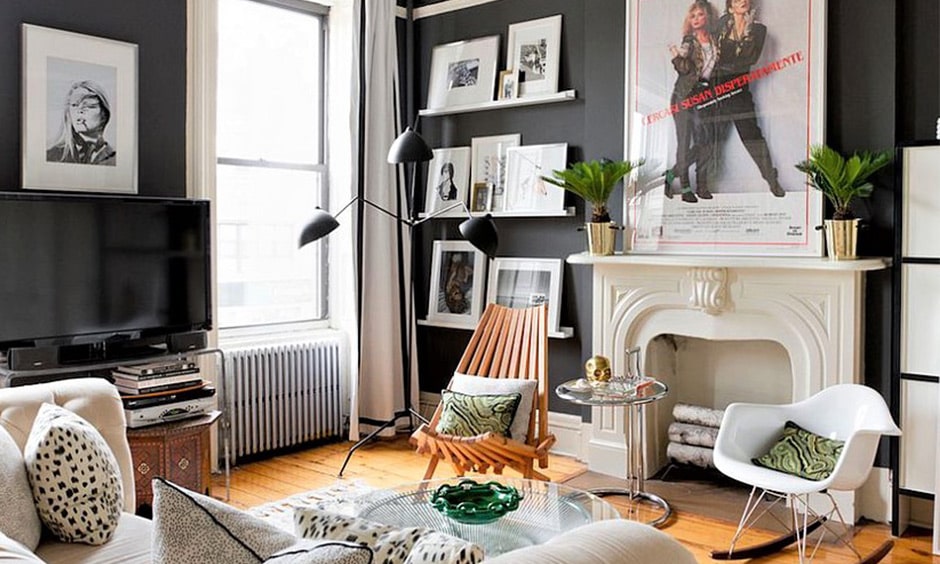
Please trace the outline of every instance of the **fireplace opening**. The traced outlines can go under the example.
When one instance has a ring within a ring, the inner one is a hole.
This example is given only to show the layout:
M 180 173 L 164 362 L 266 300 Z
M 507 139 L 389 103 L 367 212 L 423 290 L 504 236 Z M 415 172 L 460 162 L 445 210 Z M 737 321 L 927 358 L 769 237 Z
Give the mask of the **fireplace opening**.
M 788 403 L 793 399 L 794 377 L 790 358 L 784 346 L 772 340 L 730 340 L 708 339 L 676 334 L 661 334 L 652 339 L 645 348 L 644 372 L 666 383 L 670 391 L 666 397 L 650 406 L 646 432 L 647 440 L 647 472 L 668 478 L 690 476 L 695 479 L 714 475 L 714 469 L 705 469 L 700 473 L 695 472 L 695 460 L 707 458 L 708 453 L 670 445 L 670 427 L 673 427 L 673 439 L 676 438 L 676 406 L 679 405 L 680 423 L 689 423 L 682 414 L 688 414 L 688 406 L 698 407 L 705 411 L 723 410 L 732 402 Z M 687 460 L 676 460 L 675 454 L 680 451 L 690 455 Z M 714 424 L 705 418 L 705 427 Z M 709 442 L 691 438 L 689 442 Z M 694 444 L 695 448 L 708 445 Z M 672 472 L 677 468 L 683 471 Z

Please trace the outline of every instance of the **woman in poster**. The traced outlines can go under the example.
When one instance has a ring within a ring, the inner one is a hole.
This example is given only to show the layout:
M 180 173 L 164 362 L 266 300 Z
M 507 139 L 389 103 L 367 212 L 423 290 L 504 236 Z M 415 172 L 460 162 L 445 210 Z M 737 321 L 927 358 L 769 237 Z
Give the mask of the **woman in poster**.
M 46 158 L 47 162 L 57 162 L 115 166 L 116 152 L 104 138 L 104 132 L 110 122 L 111 108 L 103 87 L 90 80 L 83 80 L 72 85 L 67 94 L 64 106 L 62 128 L 58 139 L 47 151 Z
M 719 53 L 715 79 L 719 85 L 749 73 L 761 55 L 767 32 L 766 26 L 757 22 L 751 0 L 726 0 L 726 12 L 718 22 L 717 39 Z M 778 182 L 776 169 L 773 164 L 768 146 L 757 120 L 757 109 L 748 82 L 721 98 L 718 105 L 719 121 L 722 137 L 729 124 L 733 123 L 740 138 L 774 196 L 783 197 L 786 193 Z
M 678 177 L 683 201 L 691 203 L 697 202 L 698 198 L 711 199 L 708 183 L 714 137 L 711 123 L 714 104 L 690 104 L 699 94 L 711 87 L 711 78 L 717 61 L 718 53 L 711 31 L 714 14 L 713 6 L 707 0 L 695 0 L 688 9 L 682 28 L 682 40 L 680 46 L 670 45 L 672 63 L 678 75 L 670 102 L 681 110 L 673 115 L 677 138 L 676 161 L 674 168 L 666 171 L 664 193 L 670 199 L 673 195 L 673 182 Z M 691 164 L 696 164 L 696 187 L 693 191 L 690 175 Z

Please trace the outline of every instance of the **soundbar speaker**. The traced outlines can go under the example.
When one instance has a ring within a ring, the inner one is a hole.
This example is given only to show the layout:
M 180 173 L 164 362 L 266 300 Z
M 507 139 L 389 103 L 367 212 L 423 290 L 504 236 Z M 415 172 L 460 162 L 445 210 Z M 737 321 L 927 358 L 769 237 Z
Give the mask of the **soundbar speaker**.
M 175 353 L 204 349 L 207 345 L 207 335 L 205 331 L 192 331 L 188 332 L 168 334 L 166 342 L 168 351 Z
M 14 347 L 9 349 L 7 359 L 10 370 L 34 370 L 55 368 L 59 367 L 59 348 L 54 346 L 48 346 L 46 347 Z

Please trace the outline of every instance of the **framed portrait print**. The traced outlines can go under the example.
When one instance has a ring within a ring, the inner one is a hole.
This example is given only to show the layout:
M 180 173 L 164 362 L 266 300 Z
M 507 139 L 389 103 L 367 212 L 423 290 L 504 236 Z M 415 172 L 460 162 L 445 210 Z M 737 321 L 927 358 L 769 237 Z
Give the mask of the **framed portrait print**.
M 501 71 L 499 75 L 498 92 L 498 99 L 503 100 L 512 99 L 518 97 L 518 75 L 516 71 L 512 69 Z
M 457 147 L 453 148 L 433 149 L 434 156 L 429 165 L 425 201 L 425 213 L 429 214 L 445 210 L 457 203 L 467 201 L 470 166 L 470 147 Z M 441 214 L 459 216 L 464 213 L 460 205 L 451 210 Z
M 471 212 L 486 212 L 491 211 L 491 205 L 493 188 L 492 184 L 485 182 L 478 182 L 471 185 L 470 200 L 470 205 L 469 207 Z
M 429 109 L 443 108 L 489 101 L 493 100 L 494 88 L 496 83 L 499 36 L 496 35 L 439 45 L 433 48 L 432 53 L 427 105 Z
M 504 204 L 504 211 L 520 213 L 551 213 L 564 211 L 565 190 L 543 181 L 542 176 L 550 176 L 553 170 L 564 170 L 567 165 L 567 143 L 520 146 L 507 149 L 507 174 Z
M 486 183 L 493 185 L 490 211 L 502 211 L 505 191 L 507 149 L 521 145 L 521 134 L 508 134 L 494 136 L 476 137 L 471 139 L 471 152 L 472 158 L 471 175 L 471 184 Z
M 428 324 L 443 323 L 449 326 L 460 326 L 473 329 L 476 325 L 482 312 L 486 267 L 486 257 L 484 253 L 475 249 L 468 241 L 434 241 L 427 319 Z
M 562 15 L 558 15 L 512 24 L 508 28 L 507 67 L 516 70 L 518 85 L 518 96 L 556 93 L 558 88 Z
M 487 302 L 515 308 L 523 308 L 548 303 L 548 332 L 559 332 L 561 289 L 562 259 L 524 258 L 494 258 L 491 265 L 487 287 Z
M 627 0 L 627 42 L 634 54 L 626 59 L 625 144 L 629 160 L 645 159 L 636 183 L 625 189 L 624 213 L 633 252 L 652 253 L 806 256 L 823 255 L 822 232 L 815 229 L 822 223 L 823 200 L 820 192 L 807 188 L 806 177 L 793 166 L 808 157 L 810 146 L 823 142 L 825 95 L 825 0 L 762 1 L 759 14 L 729 13 L 724 0 L 711 0 L 691 6 L 687 0 Z M 701 65 L 703 53 L 714 53 L 713 65 Z M 713 32 L 695 32 L 694 21 Z
M 28 24 L 22 24 L 22 180 L 24 188 L 129 193 L 137 193 L 137 45 Z

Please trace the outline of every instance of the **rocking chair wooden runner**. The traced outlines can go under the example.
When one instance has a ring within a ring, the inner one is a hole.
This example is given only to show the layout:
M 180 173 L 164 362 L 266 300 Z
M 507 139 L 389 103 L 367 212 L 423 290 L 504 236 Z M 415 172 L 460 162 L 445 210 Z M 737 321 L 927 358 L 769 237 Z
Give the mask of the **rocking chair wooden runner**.
M 438 406 L 430 422 L 422 425 L 413 434 L 410 441 L 417 446 L 417 452 L 431 457 L 423 480 L 431 479 L 440 460 L 449 461 L 459 477 L 468 472 L 486 473 L 490 470 L 499 475 L 507 466 L 521 473 L 523 478 L 533 478 L 548 481 L 548 477 L 535 469 L 535 460 L 542 469 L 548 467 L 548 452 L 556 438 L 548 433 L 547 362 L 547 305 L 523 309 L 514 309 L 489 303 L 457 367 L 457 373 L 492 379 L 528 379 L 537 381 L 525 441 L 516 440 L 492 432 L 470 437 L 441 434 L 436 431 L 443 409 L 443 403 Z

